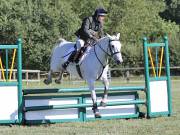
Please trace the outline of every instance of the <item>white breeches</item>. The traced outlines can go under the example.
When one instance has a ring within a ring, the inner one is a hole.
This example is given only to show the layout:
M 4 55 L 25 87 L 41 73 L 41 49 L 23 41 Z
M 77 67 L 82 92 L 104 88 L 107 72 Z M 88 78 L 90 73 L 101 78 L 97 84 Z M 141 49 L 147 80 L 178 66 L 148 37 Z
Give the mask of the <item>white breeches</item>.
M 83 47 L 85 43 L 84 40 L 83 40 L 79 38 L 77 38 L 76 43 L 76 47 L 78 52 L 81 48 L 82 47 Z

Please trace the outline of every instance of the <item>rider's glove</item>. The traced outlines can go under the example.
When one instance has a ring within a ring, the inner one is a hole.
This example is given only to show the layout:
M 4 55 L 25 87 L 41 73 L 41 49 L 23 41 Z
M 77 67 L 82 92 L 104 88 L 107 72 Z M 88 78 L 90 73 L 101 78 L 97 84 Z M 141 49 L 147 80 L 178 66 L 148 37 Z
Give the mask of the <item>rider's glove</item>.
M 92 36 L 92 39 L 97 42 L 98 40 L 96 37 Z

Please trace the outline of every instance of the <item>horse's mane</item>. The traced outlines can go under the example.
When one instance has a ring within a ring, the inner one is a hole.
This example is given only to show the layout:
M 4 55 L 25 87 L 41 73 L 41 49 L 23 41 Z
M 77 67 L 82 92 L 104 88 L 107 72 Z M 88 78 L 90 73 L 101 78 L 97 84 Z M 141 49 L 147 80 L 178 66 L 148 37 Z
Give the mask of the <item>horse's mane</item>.
M 94 52 L 94 47 L 103 41 L 107 39 L 109 39 L 109 37 L 107 36 L 100 38 L 97 43 L 96 43 L 90 47 L 91 48 L 87 51 L 89 52 L 85 51 L 85 53 L 89 53 Z
M 99 42 L 110 37 L 106 36 L 101 38 L 100 37 Z
M 99 45 L 97 44 L 101 42 L 103 41 L 104 41 L 104 40 L 109 38 L 110 37 L 107 36 L 100 38 L 93 46 Z

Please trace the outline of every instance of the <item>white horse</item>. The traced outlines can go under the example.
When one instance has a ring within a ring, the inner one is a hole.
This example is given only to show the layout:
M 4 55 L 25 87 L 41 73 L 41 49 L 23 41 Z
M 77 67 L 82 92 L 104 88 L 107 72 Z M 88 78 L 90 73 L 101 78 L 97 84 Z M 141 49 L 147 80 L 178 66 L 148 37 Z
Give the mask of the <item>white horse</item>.
M 109 86 L 109 82 L 107 77 L 108 67 L 108 56 L 112 57 L 115 61 L 118 65 L 119 64 L 123 61 L 121 53 L 121 44 L 119 39 L 120 37 L 120 33 L 117 33 L 119 34 L 113 36 L 107 35 L 106 37 L 102 38 L 93 46 L 88 48 L 83 56 L 79 62 L 79 68 L 81 72 L 81 77 L 85 80 L 87 81 L 89 89 L 91 92 L 91 96 L 93 103 L 93 108 L 92 108 L 96 118 L 101 116 L 98 109 L 97 105 L 97 101 L 94 84 L 97 79 L 101 78 L 102 81 L 104 85 L 104 94 L 101 101 L 100 105 L 105 106 L 106 104 L 108 93 Z M 73 50 L 72 48 L 74 48 L 74 43 L 70 42 L 68 42 L 64 40 L 56 46 L 53 50 L 51 57 L 50 66 L 50 70 L 48 74 L 48 78 L 44 80 L 44 84 L 48 84 L 52 82 L 52 78 L 51 76 L 52 72 L 60 72 L 59 78 L 55 80 L 56 83 L 60 82 L 62 78 L 62 75 L 64 71 L 62 67 L 62 64 L 67 60 L 66 56 L 67 58 Z M 79 74 L 76 67 L 76 63 L 70 63 L 66 70 L 71 74 L 74 74 L 78 76 Z

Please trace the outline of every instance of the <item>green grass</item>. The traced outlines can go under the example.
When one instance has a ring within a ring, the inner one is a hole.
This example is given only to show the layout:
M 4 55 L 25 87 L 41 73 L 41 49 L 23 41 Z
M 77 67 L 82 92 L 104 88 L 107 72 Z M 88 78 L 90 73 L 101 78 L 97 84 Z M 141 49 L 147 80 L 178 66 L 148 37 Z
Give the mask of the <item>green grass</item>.
M 43 80 L 40 81 L 42 82 L 30 83 L 28 85 L 24 82 L 23 81 L 23 86 L 24 90 L 26 88 L 77 88 L 82 87 L 80 88 L 87 87 L 87 82 L 83 80 L 73 80 L 75 81 L 63 80 L 64 81 L 60 84 L 56 84 L 53 79 L 53 81 L 52 84 L 48 85 L 45 85 L 43 82 Z M 140 80 L 132 80 L 131 82 L 127 82 L 125 79 L 121 79 L 117 78 L 110 81 L 110 86 L 121 86 L 119 85 L 128 86 L 144 85 L 144 81 L 142 79 Z M 103 88 L 103 85 L 101 81 L 96 81 L 95 85 L 96 87 L 100 87 L 102 86 Z
M 25 135 L 23 134 L 32 135 L 59 135 L 63 134 L 68 135 L 119 135 L 180 135 L 180 98 L 179 85 L 180 81 L 172 81 L 172 93 L 173 99 L 172 97 L 173 107 L 173 115 L 170 117 L 161 117 L 149 119 L 131 119 L 127 120 L 123 119 L 109 120 L 102 120 L 87 122 L 81 122 L 53 124 L 50 125 L 46 124 L 41 125 L 37 126 L 24 126 L 14 125 L 10 127 L 11 126 L 0 126 L 0 135 Z M 114 81 L 110 84 L 114 85 L 139 85 L 144 84 L 141 82 L 133 82 L 130 84 L 128 84 L 125 82 Z M 86 84 L 83 82 L 75 84 L 70 84 L 69 82 L 65 82 L 61 87 L 76 87 L 80 86 L 85 87 Z M 41 87 L 47 87 L 42 84 L 34 83 L 35 84 L 30 84 L 27 86 L 24 85 L 24 88 L 30 87 L 34 88 Z M 56 87 L 58 88 L 61 86 L 57 85 L 54 85 L 48 86 L 53 88 Z M 97 86 L 101 85 L 99 82 L 95 85 Z

